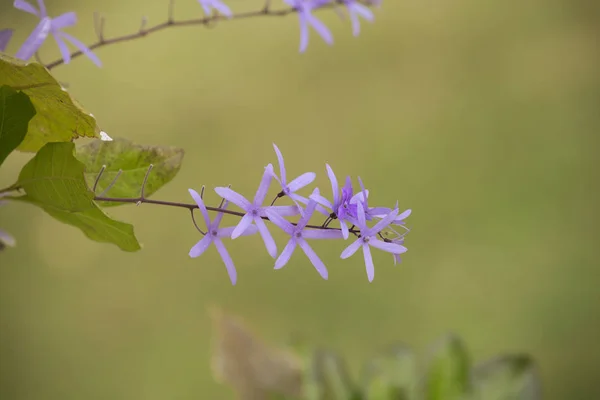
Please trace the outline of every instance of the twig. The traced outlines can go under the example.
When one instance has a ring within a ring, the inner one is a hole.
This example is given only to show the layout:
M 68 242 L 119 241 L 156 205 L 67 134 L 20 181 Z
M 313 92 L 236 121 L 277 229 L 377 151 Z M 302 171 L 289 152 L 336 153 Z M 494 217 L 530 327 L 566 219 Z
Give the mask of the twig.
M 182 20 L 178 21 L 174 19 L 174 1 L 170 0 L 169 3 L 167 19 L 166 21 L 150 27 L 146 29 L 146 20 L 142 18 L 142 26 L 134 33 L 106 39 L 104 36 L 104 17 L 95 12 L 94 17 L 94 22 L 96 33 L 98 38 L 96 42 L 87 47 L 91 50 L 118 43 L 130 41 L 145 37 L 155 32 L 161 31 L 167 28 L 172 27 L 195 26 L 200 25 L 209 26 L 210 23 L 218 21 L 231 19 L 233 20 L 264 16 L 281 17 L 298 12 L 296 8 L 292 7 L 284 9 L 274 10 L 270 10 L 270 0 L 266 0 L 264 6 L 259 10 L 234 14 L 229 18 L 219 14 L 215 14 L 201 18 Z M 335 0 L 330 3 L 324 4 L 315 9 L 329 9 L 334 8 L 338 5 L 343 4 L 343 0 Z M 44 65 L 49 70 L 65 63 L 62 58 Z M 78 50 L 71 53 L 71 59 L 77 58 L 84 54 Z M 366 5 L 373 5 L 369 0 L 359 1 Z

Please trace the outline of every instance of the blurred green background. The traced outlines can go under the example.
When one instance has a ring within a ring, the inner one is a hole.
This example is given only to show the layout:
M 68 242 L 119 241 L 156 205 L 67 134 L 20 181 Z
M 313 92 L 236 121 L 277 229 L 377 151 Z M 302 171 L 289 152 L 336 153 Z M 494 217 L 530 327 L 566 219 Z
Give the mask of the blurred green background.
M 104 131 L 142 143 L 179 145 L 187 150 L 181 174 L 155 197 L 188 202 L 187 188 L 230 184 L 243 193 L 254 194 L 264 165 L 276 160 L 270 143 L 277 142 L 286 157 L 289 174 L 317 171 L 317 183 L 329 194 L 324 164 L 329 162 L 339 176 L 360 175 L 370 189 L 373 203 L 413 208 L 404 262 L 395 268 L 388 254 L 375 254 L 376 280 L 369 285 L 360 255 L 344 262 L 338 258 L 344 243 L 314 244 L 330 270 L 330 281 L 323 281 L 300 253 L 282 271 L 276 271 L 258 236 L 227 243 L 239 272 L 238 286 L 232 287 L 214 248 L 200 259 L 188 259 L 187 251 L 199 238 L 185 211 L 151 206 L 111 208 L 111 215 L 133 223 L 145 249 L 137 254 L 121 253 L 115 246 L 93 243 L 72 227 L 59 224 L 38 209 L 16 203 L 0 209 L 1 227 L 15 234 L 19 246 L 0 255 L 0 399 L 172 399 L 233 398 L 229 389 L 214 382 L 209 370 L 210 328 L 207 306 L 216 304 L 244 317 L 266 338 L 282 342 L 293 332 L 347 353 L 354 365 L 392 340 L 402 340 L 424 352 L 429 342 L 450 329 L 464 336 L 477 361 L 505 351 L 527 351 L 539 360 L 547 399 L 600 399 L 598 368 L 600 360 L 600 276 L 598 268 L 598 130 L 600 126 L 600 68 L 598 2 L 581 0 L 483 1 L 471 0 L 443 1 L 385 0 L 372 25 L 364 23 L 361 37 L 352 37 L 349 24 L 330 11 L 318 14 L 334 32 L 336 43 L 330 49 L 312 32 L 308 53 L 298 54 L 298 24 L 295 16 L 226 22 L 213 29 L 194 27 L 168 30 L 138 41 L 99 49 L 102 70 L 83 57 L 53 72 L 98 120 Z M 167 1 L 46 1 L 52 15 L 75 9 L 81 21 L 71 32 L 88 43 L 93 41 L 92 11 L 104 12 L 108 37 L 138 30 L 140 16 L 147 15 L 151 24 L 165 19 Z M 16 11 L 8 0 L 0 4 L 0 26 L 18 28 L 9 52 L 13 53 L 35 24 L 35 17 Z M 0 172 L 0 186 L 11 184 L 29 155 L 12 155 Z M 197 2 L 177 1 L 178 19 L 202 14 Z M 257 9 L 262 3 L 254 0 L 229 0 L 234 11 Z M 51 40 L 40 54 L 46 63 L 59 55 Z M 286 240 L 276 233 L 280 249 Z

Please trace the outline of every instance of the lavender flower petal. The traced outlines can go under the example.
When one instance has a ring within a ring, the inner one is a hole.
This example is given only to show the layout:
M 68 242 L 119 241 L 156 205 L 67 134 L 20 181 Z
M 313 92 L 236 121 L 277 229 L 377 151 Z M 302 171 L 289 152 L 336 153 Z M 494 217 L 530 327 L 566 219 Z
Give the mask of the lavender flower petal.
M 240 221 L 233 231 L 230 238 L 235 239 L 243 234 L 242 233 L 246 231 L 251 224 L 254 219 L 254 217 L 250 214 L 245 214 Z
M 326 165 L 327 173 L 331 183 L 333 195 L 333 207 L 338 207 L 339 205 L 339 188 L 336 176 L 331 168 L 327 163 Z
M 297 224 L 296 229 L 301 230 L 307 225 L 314 212 L 315 208 L 317 204 L 314 200 L 310 200 L 305 210 L 303 215 Z
M 308 185 L 313 182 L 316 177 L 316 173 L 308 172 L 303 174 L 291 181 L 288 185 L 289 191 L 294 192 Z
M 15 247 L 16 245 L 16 241 L 11 235 L 6 232 L 2 230 L 0 230 L 0 243 L 4 244 L 6 246 L 11 247 Z
M 194 190 L 192 189 L 188 189 L 189 192 L 192 197 L 198 206 L 201 213 L 205 221 L 206 225 L 206 226 L 209 230 L 211 227 L 211 221 L 205 205 L 203 200 L 199 194 Z
M 209 235 L 205 236 L 193 246 L 189 253 L 189 257 L 195 258 L 201 255 L 202 255 L 212 242 L 212 238 Z
M 353 243 L 346 247 L 346 249 L 342 252 L 340 257 L 343 259 L 346 259 L 352 256 L 361 246 L 363 242 L 362 238 L 357 238 Z
M 3 29 L 5 30 L 0 30 L 0 52 L 4 52 L 11 38 L 13 33 L 13 29 Z
M 18 51 L 15 55 L 16 58 L 26 61 L 30 59 L 36 52 L 41 46 L 46 39 L 51 29 L 51 19 L 45 16 L 38 24 L 34 30 L 26 40 Z
M 224 215 L 224 213 L 222 212 L 218 212 L 214 219 L 212 223 L 212 227 L 214 228 L 218 228 L 221 222 Z M 229 204 L 229 201 L 225 200 L 221 208 L 224 210 L 226 210 Z
M 293 236 L 295 229 L 294 227 L 291 223 L 275 212 L 267 208 L 266 212 L 267 216 L 271 222 L 272 222 L 288 234 Z
M 262 237 L 268 253 L 271 257 L 276 258 L 277 254 L 277 248 L 275 243 L 269 231 L 264 222 L 259 216 L 253 219 Z
M 372 282 L 374 278 L 374 266 L 371 253 L 370 248 L 368 244 L 364 243 L 363 246 L 363 252 L 365 263 L 368 278 L 369 282 Z
M 319 257 L 305 240 L 299 238 L 298 244 L 302 249 L 313 265 L 322 278 L 326 280 L 328 279 L 328 271 L 326 267 Z
M 399 244 L 387 242 L 382 241 L 374 237 L 372 237 L 369 242 L 369 245 L 389 253 L 396 254 L 400 254 L 406 252 L 407 248 Z
M 85 44 L 74 37 L 64 32 L 60 32 L 60 36 L 69 41 L 80 51 L 86 55 L 96 66 L 101 67 L 102 65 L 100 60 Z M 55 37 L 56 39 L 56 34 Z
M 277 259 L 274 268 L 276 269 L 280 269 L 287 264 L 291 257 L 296 247 L 296 240 L 292 237 L 287 244 L 282 252 Z
M 283 185 L 282 186 L 287 184 L 286 175 L 286 171 L 282 154 L 277 146 L 273 142 L 273 146 L 277 156 L 280 169 L 280 177 L 281 181 L 279 182 Z M 276 175 L 275 178 L 277 179 Z
M 22 0 L 16 0 L 12 3 L 15 8 L 20 10 L 37 16 L 40 17 L 38 10 L 34 9 L 36 8 L 27 2 L 28 1 Z
M 331 209 L 333 209 L 333 204 L 327 199 L 319 194 L 314 194 L 314 193 L 309 196 L 310 200 L 311 199 L 322 205 Z
M 222 2 L 218 0 L 214 0 L 210 3 L 212 3 L 212 7 L 217 10 L 220 14 L 229 18 L 233 18 L 233 14 L 231 11 L 229 7 Z
M 52 29 L 55 30 L 62 29 L 67 27 L 74 26 L 77 22 L 77 17 L 75 12 L 68 12 L 52 19 Z
M 229 188 L 223 187 L 216 187 L 214 190 L 219 196 L 228 201 L 235 204 L 239 207 L 247 211 L 252 205 L 246 198 L 234 191 Z
M 372 11 L 366 6 L 355 1 L 351 6 L 352 10 L 357 14 L 364 18 L 366 20 L 370 22 L 374 21 L 374 15 Z
M 375 235 L 385 228 L 386 227 L 395 219 L 398 214 L 398 209 L 396 208 L 382 219 L 376 223 L 373 227 L 367 230 L 368 234 L 371 235 Z M 360 203 L 359 205 L 359 209 L 361 207 Z
M 266 210 L 270 210 L 282 216 L 294 216 L 300 214 L 300 211 L 298 206 L 294 205 L 289 205 L 291 206 L 270 206 L 261 208 L 260 213 L 261 216 L 267 216 L 266 214 Z
M 347 240 L 349 236 L 349 230 L 345 220 L 339 219 L 342 236 L 344 240 Z
M 44 3 L 44 0 L 37 0 L 39 11 L 39 16 L 42 17 L 42 18 L 47 16 L 47 12 L 46 7 Z
M 59 50 L 63 59 L 65 63 L 65 64 L 69 64 L 71 59 L 70 51 L 68 47 L 62 38 L 60 32 L 56 32 L 55 34 L 54 32 L 54 38 L 59 48 Z
M 307 21 L 315 30 L 322 38 L 327 44 L 332 45 L 333 43 L 333 37 L 330 31 L 325 24 L 311 14 L 307 14 L 306 17 Z
M 302 236 L 307 239 L 340 239 L 343 237 L 341 231 L 334 229 L 306 229 L 302 232 Z
M 236 227 L 226 227 L 224 228 L 219 228 L 217 231 L 217 237 L 221 238 L 224 237 L 231 237 L 232 234 Z M 258 232 L 258 228 L 254 225 L 250 225 L 239 236 L 247 236 L 252 235 Z M 213 222 L 213 228 L 215 224 Z
M 362 203 L 359 202 L 357 205 L 357 224 L 362 233 L 366 232 L 368 229 L 366 222 L 365 212 Z
M 309 37 L 308 24 L 307 15 L 308 13 L 304 11 L 298 11 L 298 15 L 300 30 L 300 43 L 299 52 L 302 53 L 306 51 L 308 45 Z
M 254 206 L 261 206 L 263 203 L 269 188 L 272 179 L 273 169 L 272 164 L 268 164 L 264 172 L 262 177 L 261 182 L 255 196 L 254 201 Z
M 235 285 L 237 280 L 237 272 L 230 256 L 222 242 L 219 238 L 215 238 L 214 241 L 215 246 L 221 257 L 226 267 L 232 285 Z

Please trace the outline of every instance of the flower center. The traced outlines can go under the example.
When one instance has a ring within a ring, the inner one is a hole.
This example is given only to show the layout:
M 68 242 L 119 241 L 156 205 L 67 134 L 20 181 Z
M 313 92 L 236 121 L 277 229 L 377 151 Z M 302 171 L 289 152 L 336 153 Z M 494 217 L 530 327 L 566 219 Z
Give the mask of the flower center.
M 259 214 L 258 210 L 256 209 L 252 209 L 250 212 L 250 213 L 253 217 L 257 217 Z
M 295 237 L 298 238 L 302 238 L 302 233 L 301 231 L 297 231 L 295 234 Z
M 218 233 L 217 230 L 212 230 L 210 233 L 211 235 L 216 237 Z

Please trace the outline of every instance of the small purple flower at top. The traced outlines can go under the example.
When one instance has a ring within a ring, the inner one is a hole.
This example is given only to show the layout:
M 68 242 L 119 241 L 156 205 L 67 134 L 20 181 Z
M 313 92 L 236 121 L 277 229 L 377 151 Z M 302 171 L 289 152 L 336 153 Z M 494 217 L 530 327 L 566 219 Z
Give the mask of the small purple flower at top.
M 32 33 L 14 56 L 25 61 L 29 60 L 39 49 L 49 34 L 52 34 L 58 46 L 65 63 L 66 64 L 70 63 L 71 55 L 65 41 L 72 43 L 77 49 L 83 53 L 99 67 L 102 65 L 98 57 L 83 43 L 74 37 L 60 30 L 64 28 L 76 25 L 77 19 L 75 12 L 67 12 L 55 18 L 48 17 L 45 5 L 43 0 L 37 0 L 39 10 L 24 0 L 14 0 L 14 7 L 20 10 L 33 14 L 40 18 L 40 21 Z
M 4 52 L 11 38 L 13 33 L 13 29 L 3 29 L 5 30 L 0 30 L 0 52 Z
M 341 253 L 341 258 L 345 259 L 351 256 L 362 246 L 368 279 L 371 283 L 374 278 L 374 267 L 370 249 L 370 245 L 374 247 L 392 254 L 401 254 L 407 251 L 406 247 L 396 243 L 387 242 L 379 239 L 377 235 L 395 219 L 398 213 L 398 209 L 396 208 L 371 228 L 367 227 L 365 213 L 362 202 L 357 202 L 357 225 L 360 230 L 360 236 Z
M 251 202 L 237 192 L 225 187 L 219 187 L 215 188 L 215 192 L 223 198 L 235 204 L 246 212 L 234 230 L 231 235 L 232 239 L 239 237 L 254 221 L 262 237 L 268 252 L 274 259 L 277 255 L 277 250 L 276 245 L 262 218 L 265 213 L 267 208 L 262 205 L 265 199 L 273 174 L 272 166 L 270 163 L 265 169 L 262 179 L 253 201 Z
M 233 14 L 228 6 L 224 4 L 221 0 L 197 0 L 202 7 L 206 16 L 210 16 L 213 8 L 221 14 L 229 18 L 233 18 Z
M 195 190 L 189 188 L 189 192 L 197 204 L 205 221 L 207 230 L 205 235 L 197 244 L 193 246 L 188 255 L 193 258 L 197 257 L 204 253 L 211 243 L 214 243 L 227 269 L 232 284 L 235 285 L 237 280 L 237 273 L 231 257 L 222 243 L 221 238 L 225 237 L 229 237 L 234 229 L 234 227 L 220 228 L 219 226 L 224 214 L 220 212 L 211 223 L 211 221 L 202 198 Z M 250 235 L 257 232 L 256 226 L 248 226 L 242 235 Z M 229 202 L 225 201 L 221 208 L 226 209 Z
M 297 246 L 301 248 L 323 279 L 328 279 L 328 272 L 324 264 L 305 239 L 335 239 L 343 237 L 338 229 L 305 229 L 317 205 L 314 200 L 310 200 L 303 215 L 296 225 L 294 225 L 276 213 L 270 210 L 266 211 L 267 215 L 272 222 L 278 226 L 290 236 L 290 239 L 275 263 L 275 269 L 279 269 L 286 265 Z
M 360 25 L 359 16 L 370 22 L 374 21 L 374 16 L 372 11 L 366 6 L 360 3 L 356 0 L 343 0 L 349 14 L 352 26 L 353 34 L 354 36 L 358 36 L 360 32 Z
M 311 0 L 283 0 L 289 5 L 297 10 L 300 27 L 300 48 L 299 50 L 301 53 L 305 51 L 308 45 L 309 35 L 309 24 L 319 34 L 326 43 L 330 45 L 333 44 L 333 38 L 331 33 L 325 24 L 312 15 L 312 10 L 320 5 L 319 1 Z

